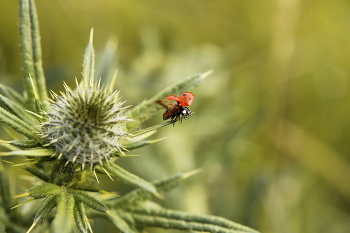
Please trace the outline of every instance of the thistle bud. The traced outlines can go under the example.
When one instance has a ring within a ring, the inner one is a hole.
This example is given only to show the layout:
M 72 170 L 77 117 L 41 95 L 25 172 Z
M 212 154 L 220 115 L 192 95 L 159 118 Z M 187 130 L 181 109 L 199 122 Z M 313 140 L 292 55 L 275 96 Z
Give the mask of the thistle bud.
M 125 102 L 120 102 L 117 91 L 111 94 L 107 91 L 101 88 L 99 84 L 88 87 L 80 83 L 75 90 L 71 90 L 66 84 L 65 86 L 66 92 L 59 95 L 52 93 L 52 98 L 50 105 L 52 110 L 47 114 L 47 122 L 42 123 L 42 137 L 48 146 L 56 150 L 55 154 L 59 159 L 63 158 L 74 164 L 81 164 L 82 168 L 86 166 L 92 167 L 97 164 L 101 164 L 110 159 L 111 155 L 116 153 L 123 154 L 123 149 L 122 142 L 129 137 L 126 131 L 125 123 L 129 120 L 122 114 L 126 108 L 121 105 Z

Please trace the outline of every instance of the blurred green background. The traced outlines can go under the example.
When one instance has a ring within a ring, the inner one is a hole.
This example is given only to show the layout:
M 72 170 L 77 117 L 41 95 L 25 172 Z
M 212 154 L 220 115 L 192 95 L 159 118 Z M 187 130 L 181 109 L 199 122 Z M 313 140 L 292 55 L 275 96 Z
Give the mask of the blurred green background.
M 94 27 L 94 45 L 99 63 L 96 73 L 106 81 L 113 74 L 102 67 L 120 67 L 116 85 L 127 104 L 136 105 L 145 98 L 149 98 L 165 87 L 187 76 L 212 69 L 216 70 L 194 92 L 196 99 L 190 109 L 196 113 L 191 119 L 159 130 L 152 138 L 168 137 L 167 139 L 136 152 L 142 157 L 123 158 L 117 161 L 129 170 L 149 180 L 201 168 L 202 172 L 190 179 L 159 202 L 166 207 L 197 213 L 218 215 L 264 232 L 279 233 L 330 232 L 335 233 L 350 232 L 350 100 L 349 84 L 350 38 L 350 2 L 342 0 L 335 1 L 297 0 L 254 1 L 222 0 L 131 0 L 127 1 L 115 0 L 96 1 L 88 0 L 36 0 L 42 38 L 43 60 L 49 88 L 55 91 L 62 90 L 62 80 L 74 87 L 74 77 L 81 78 L 81 67 L 84 50 L 87 44 L 90 28 Z M 0 70 L 0 81 L 19 90 L 22 90 L 19 49 L 17 1 L 1 1 L 0 32 L 1 65 Z M 101 181 L 104 188 L 113 191 L 119 190 L 121 194 L 131 188 L 106 179 Z M 162 122 L 162 111 L 141 126 L 145 127 Z M 98 220 L 93 226 L 98 233 L 101 229 Z M 103 224 L 105 232 L 114 232 L 108 225 Z M 165 232 L 151 228 L 148 232 Z M 19 167 L 12 172 L 23 173 Z M 118 52 L 114 53 L 117 40 Z

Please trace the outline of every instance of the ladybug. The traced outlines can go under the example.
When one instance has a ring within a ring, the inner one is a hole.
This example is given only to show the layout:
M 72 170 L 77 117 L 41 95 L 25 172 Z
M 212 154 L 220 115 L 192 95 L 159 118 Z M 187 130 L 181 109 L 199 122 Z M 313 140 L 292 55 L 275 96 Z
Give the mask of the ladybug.
M 184 92 L 179 95 L 180 96 L 171 95 L 167 96 L 165 100 L 172 100 L 178 102 L 175 104 L 173 104 L 167 101 L 163 100 L 158 100 L 154 102 L 164 107 L 166 110 L 163 115 L 163 120 L 165 120 L 170 119 L 173 123 L 173 127 L 176 121 L 178 121 L 182 122 L 183 119 L 187 119 L 192 116 L 192 112 L 186 107 L 189 106 L 193 103 L 194 99 L 194 95 L 190 92 Z

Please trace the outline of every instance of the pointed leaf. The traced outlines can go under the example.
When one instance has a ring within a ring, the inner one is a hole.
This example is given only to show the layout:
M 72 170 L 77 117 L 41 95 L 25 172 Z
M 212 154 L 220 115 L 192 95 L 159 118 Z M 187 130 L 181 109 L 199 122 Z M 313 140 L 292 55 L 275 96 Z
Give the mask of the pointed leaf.
M 159 195 L 157 190 L 155 186 L 151 183 L 127 171 L 123 169 L 114 163 L 110 162 L 111 163 L 105 164 L 102 166 L 110 173 L 114 175 L 123 181 L 127 183 L 138 187 L 148 191 L 156 195 Z
M 160 217 L 165 219 L 169 219 L 181 221 L 188 223 L 196 223 L 205 225 L 210 226 L 214 226 L 225 229 L 230 230 L 235 230 L 239 232 L 257 232 L 255 230 L 237 223 L 233 222 L 221 217 L 205 215 L 193 214 L 180 211 L 163 209 L 159 208 L 155 209 L 143 209 L 140 208 L 132 210 L 132 215 L 138 214 L 148 216 L 155 216 Z
M 46 183 L 41 185 L 35 186 L 29 189 L 27 192 L 31 197 L 36 198 L 43 198 L 50 195 L 56 195 L 62 193 L 64 190 L 60 187 L 54 184 L 50 183 Z
M 89 192 L 96 192 L 104 194 L 108 194 L 114 196 L 120 196 L 118 195 L 101 189 L 96 188 L 94 185 L 86 184 L 86 183 L 84 184 L 80 184 L 75 188 L 78 190 Z
M 0 89 L 4 96 L 5 96 L 13 101 L 24 108 L 25 108 L 25 101 L 24 97 L 13 89 L 2 84 L 0 84 Z
M 163 99 L 167 96 L 173 94 L 178 94 L 183 91 L 191 91 L 195 87 L 199 85 L 204 79 L 213 72 L 211 70 L 201 74 L 191 76 L 159 92 L 155 96 L 148 100 L 142 102 L 127 112 L 128 117 L 136 121 L 126 123 L 128 130 L 132 130 L 141 123 L 148 119 L 156 112 L 162 107 L 154 103 L 156 100 Z
M 84 206 L 83 202 L 77 201 L 76 202 L 74 208 L 74 214 L 75 222 L 79 232 L 82 233 L 92 232 L 91 227 L 89 223 L 86 215 Z
M 74 211 L 75 200 L 73 195 L 69 192 L 65 191 L 66 192 L 62 192 L 58 199 L 57 208 L 57 213 L 53 221 L 52 226 L 52 232 L 57 233 L 67 233 L 72 232 L 73 228 L 74 220 Z
M 26 111 L 25 110 L 24 108 L 6 97 L 2 95 L 0 95 L 0 102 L 2 102 L 6 107 L 8 109 L 15 115 L 20 119 L 26 122 L 27 124 L 32 125 L 38 125 L 39 123 L 38 119 L 36 118 L 31 114 Z
M 38 170 L 37 168 L 35 169 L 31 167 L 24 167 L 24 169 L 31 173 L 33 175 L 46 182 L 49 182 L 50 178 L 49 180 L 49 177 L 39 171 Z
M 41 52 L 41 48 L 39 30 L 37 16 L 35 6 L 33 0 L 20 0 L 20 18 L 19 22 L 20 38 L 20 43 L 22 66 L 22 70 L 24 81 L 25 88 L 27 95 L 29 103 L 33 106 L 35 99 L 35 95 L 34 88 L 38 90 L 39 99 L 43 102 L 47 99 L 46 85 L 43 71 L 42 67 Z M 30 77 L 34 78 L 32 83 L 32 81 Z
M 2 108 L 0 106 L 0 123 L 3 123 L 9 126 L 16 131 L 21 134 L 31 139 L 37 139 L 37 137 L 34 132 L 35 130 L 34 128 L 28 125 L 28 124 L 21 120 L 17 117 L 11 114 Z
M 34 102 L 35 96 L 31 81 L 29 77 L 34 76 L 33 55 L 32 39 L 31 24 L 30 9 L 30 5 L 29 0 L 20 0 L 19 3 L 20 10 L 19 17 L 20 44 L 22 66 L 22 71 L 24 80 L 24 84 L 28 100 L 32 103 Z
M 38 141 L 34 140 L 13 140 L 8 142 L 11 145 L 16 146 L 22 148 L 32 148 L 40 146 L 40 143 Z
M 147 191 L 139 188 L 134 190 L 123 196 L 117 199 L 114 199 L 108 202 L 116 208 L 130 208 L 134 206 L 136 206 L 144 202 L 153 198 L 153 195 Z M 151 182 L 153 183 L 153 184 L 157 189 L 160 193 L 165 193 L 169 191 L 177 186 L 184 180 L 192 175 L 197 173 L 197 169 L 195 171 L 183 174 L 184 173 L 174 175 L 166 178 Z
M 109 212 L 108 207 L 102 203 L 102 202 L 91 196 L 84 191 L 82 191 L 74 189 L 69 189 L 69 192 L 73 194 L 76 200 L 78 200 L 82 202 L 91 208 L 103 213 L 105 213 Z
M 108 81 L 112 81 L 113 80 L 109 80 L 113 77 L 113 73 L 115 72 L 116 68 L 116 58 L 117 56 L 116 51 L 117 43 L 113 38 L 109 38 L 102 52 L 99 56 L 99 59 L 97 60 L 95 76 L 95 80 L 97 80 L 102 77 L 108 79 Z M 113 81 L 112 84 L 113 86 Z
M 134 231 L 132 230 L 124 219 L 120 218 L 116 212 L 114 212 L 113 215 L 108 215 L 108 218 L 113 225 L 122 233 L 137 233 L 137 231 Z
M 94 78 L 95 66 L 95 62 L 94 60 L 95 58 L 93 46 L 93 29 L 91 29 L 90 33 L 90 37 L 88 45 L 86 48 L 84 56 L 83 67 L 82 75 L 83 77 L 83 83 L 88 87 L 92 86 L 92 85 Z
M 44 202 L 40 208 L 36 213 L 35 217 L 34 218 L 34 224 L 35 222 L 37 223 L 39 222 L 47 216 L 56 205 L 57 201 L 57 195 L 48 195 L 44 200 Z
M 2 204 L 5 209 L 6 210 L 10 210 L 13 205 L 13 201 L 12 196 L 10 191 L 11 191 L 8 178 L 2 169 L 1 171 L 0 169 L 0 199 Z
M 192 176 L 197 174 L 200 170 L 197 169 L 186 173 L 181 173 L 161 179 L 152 182 L 157 188 L 158 191 L 162 193 L 166 193 L 177 187 L 179 185 L 186 179 Z
M 35 0 L 29 0 L 30 4 L 30 10 L 32 37 L 33 60 L 34 69 L 35 73 L 35 83 L 37 87 L 38 94 L 42 104 L 45 106 L 44 110 L 48 110 L 48 105 L 46 104 L 47 96 L 47 92 L 45 78 L 43 69 L 42 64 L 42 55 L 41 48 L 40 35 L 37 15 L 36 8 L 34 1 Z
M 155 140 L 143 140 L 137 141 L 123 145 L 124 149 L 126 149 L 128 151 L 132 151 L 132 150 L 140 148 L 162 140 L 164 139 L 157 139 Z
M 5 152 L 0 152 L 0 156 L 9 156 L 13 155 L 22 156 L 40 156 L 38 157 L 45 156 L 50 156 L 54 154 L 55 152 L 55 150 L 53 149 L 32 149 L 28 150 L 21 150 Z
M 202 232 L 221 233 L 238 233 L 257 232 L 253 230 L 247 231 L 246 229 L 240 230 L 231 229 L 219 226 L 212 224 L 207 224 L 189 221 L 189 222 L 183 220 L 173 219 L 166 217 L 160 217 L 162 216 L 144 214 L 130 213 L 130 215 L 125 215 L 122 211 L 118 214 L 123 218 L 128 218 L 132 217 L 135 222 L 139 227 L 158 227 L 168 229 L 175 229 L 185 231 L 198 231 Z

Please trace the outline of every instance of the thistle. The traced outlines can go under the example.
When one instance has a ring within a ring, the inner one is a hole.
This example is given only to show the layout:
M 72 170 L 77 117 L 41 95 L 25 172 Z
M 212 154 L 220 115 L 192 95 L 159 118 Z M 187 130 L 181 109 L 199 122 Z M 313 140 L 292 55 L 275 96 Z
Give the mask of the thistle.
M 40 42 L 37 18 L 34 2 L 30 0 L 20 0 L 20 27 L 23 73 L 26 95 L 22 96 L 11 88 L 1 85 L 0 101 L 4 108 L 0 108 L 0 122 L 23 136 L 22 140 L 0 141 L 10 151 L 0 152 L 0 156 L 18 156 L 31 160 L 17 165 L 22 167 L 32 175 L 33 186 L 24 193 L 16 196 L 27 200 L 19 205 L 18 199 L 14 200 L 5 170 L 0 160 L 0 213 L 6 216 L 0 216 L 0 231 L 15 232 L 35 231 L 40 232 L 69 233 L 75 229 L 82 233 L 93 232 L 88 219 L 100 217 L 110 221 L 119 232 L 138 233 L 149 227 L 155 227 L 194 231 L 221 232 L 256 232 L 251 229 L 219 217 L 196 215 L 161 208 L 151 201 L 155 198 L 160 197 L 189 177 L 197 173 L 197 171 L 177 175 L 150 182 L 127 171 L 116 164 L 119 156 L 127 156 L 126 152 L 160 141 L 147 139 L 155 130 L 174 123 L 172 120 L 145 129 L 135 130 L 141 123 L 149 118 L 162 107 L 153 103 L 171 94 L 189 90 L 198 85 L 211 71 L 189 77 L 161 91 L 153 97 L 132 108 L 124 107 L 112 85 L 102 88 L 100 82 L 94 80 L 94 52 L 92 44 L 93 30 L 84 56 L 82 79 L 73 90 L 64 83 L 65 91 L 58 94 L 51 92 L 52 98 L 47 98 L 44 73 L 42 72 Z M 107 192 L 98 188 L 98 176 L 106 175 L 111 178 L 115 177 L 137 188 L 122 197 L 117 198 L 115 194 Z M 33 206 L 26 211 L 12 209 L 36 200 L 42 198 L 41 207 Z M 51 219 L 40 224 L 43 219 Z M 88 166 L 92 169 L 83 169 Z
M 68 162 L 75 164 L 81 165 L 83 169 L 86 165 L 92 167 L 98 164 L 103 165 L 103 161 L 108 161 L 113 154 L 123 154 L 123 147 L 122 142 L 129 139 L 125 123 L 129 121 L 123 113 L 126 108 L 122 106 L 123 102 L 120 102 L 117 91 L 109 94 L 107 89 L 101 89 L 100 85 L 96 84 L 91 87 L 87 88 L 82 84 L 78 84 L 76 89 L 72 90 L 65 84 L 65 92 L 60 96 L 52 92 L 53 99 L 50 105 L 52 109 L 49 113 L 45 113 L 47 117 L 48 121 L 41 124 L 42 128 L 41 136 L 46 143 L 45 146 L 54 148 L 58 159 L 63 158 Z

